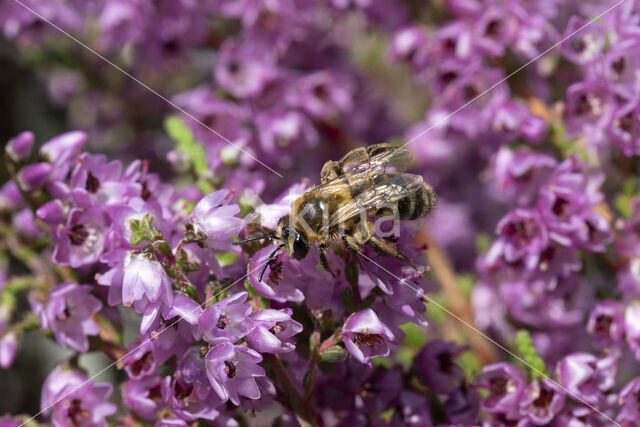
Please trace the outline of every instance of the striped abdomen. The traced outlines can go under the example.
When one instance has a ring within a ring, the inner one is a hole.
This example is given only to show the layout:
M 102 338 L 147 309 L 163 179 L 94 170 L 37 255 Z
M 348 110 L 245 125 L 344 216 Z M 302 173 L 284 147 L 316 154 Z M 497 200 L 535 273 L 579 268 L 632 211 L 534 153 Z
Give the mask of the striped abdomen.
M 398 212 L 400 220 L 414 220 L 423 217 L 432 212 L 436 205 L 436 195 L 430 185 L 424 183 L 422 187 L 417 191 L 403 198 L 398 201 Z

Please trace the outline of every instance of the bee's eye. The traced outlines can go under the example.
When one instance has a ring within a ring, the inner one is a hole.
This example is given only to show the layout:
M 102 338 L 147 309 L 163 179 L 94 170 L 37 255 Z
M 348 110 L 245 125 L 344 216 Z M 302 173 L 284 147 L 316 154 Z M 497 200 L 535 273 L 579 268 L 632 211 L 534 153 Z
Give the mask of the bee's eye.
M 295 233 L 295 236 L 293 244 L 293 256 L 297 259 L 301 259 L 305 257 L 309 251 L 310 247 L 304 236 L 299 233 Z

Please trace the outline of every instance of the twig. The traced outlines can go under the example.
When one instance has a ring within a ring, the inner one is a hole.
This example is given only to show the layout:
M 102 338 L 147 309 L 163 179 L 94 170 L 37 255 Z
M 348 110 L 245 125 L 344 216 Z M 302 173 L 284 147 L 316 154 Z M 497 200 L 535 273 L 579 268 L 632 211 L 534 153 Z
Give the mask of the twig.
M 296 415 L 299 423 L 304 427 L 318 426 L 317 417 L 313 411 L 311 405 L 305 405 L 298 391 L 289 376 L 282 362 L 277 355 L 269 354 L 265 354 L 264 357 L 273 370 L 277 384 L 282 392 L 283 401 L 288 401 L 287 405 Z
M 416 238 L 416 244 L 419 246 L 426 245 L 429 259 L 429 263 L 449 302 L 453 313 L 458 316 L 466 322 L 470 324 L 474 324 L 474 319 L 472 307 L 459 288 L 454 270 L 446 255 L 429 234 L 423 227 Z M 470 346 L 475 352 L 479 359 L 484 364 L 488 364 L 497 361 L 496 353 L 494 348 L 482 335 L 475 333 L 467 334 Z

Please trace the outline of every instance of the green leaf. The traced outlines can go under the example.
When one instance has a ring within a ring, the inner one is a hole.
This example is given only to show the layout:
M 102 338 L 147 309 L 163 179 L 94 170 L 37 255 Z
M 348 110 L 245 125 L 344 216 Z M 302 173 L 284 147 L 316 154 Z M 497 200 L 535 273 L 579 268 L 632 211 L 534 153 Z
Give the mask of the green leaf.
M 482 368 L 482 365 L 474 352 L 470 351 L 464 351 L 457 359 L 457 364 L 462 368 L 465 373 L 466 377 L 469 381 L 473 380 L 477 374 Z
M 385 423 L 389 424 L 391 421 L 393 417 L 395 411 L 395 407 L 392 407 L 379 414 L 379 418 L 383 420 Z
M 153 226 L 154 218 L 152 214 L 148 213 L 141 218 L 134 218 L 129 220 L 129 226 L 132 232 L 131 245 L 136 246 L 145 241 L 153 242 L 163 238 L 162 233 Z
M 199 299 L 199 297 L 197 289 L 192 285 L 189 285 L 185 290 L 186 295 L 188 296 L 194 301 L 198 303 L 200 302 Z
M 351 313 L 355 311 L 355 306 L 353 297 L 353 293 L 351 289 L 352 288 L 346 288 L 340 295 L 343 303 L 348 312 Z
M 534 379 L 540 377 L 548 376 L 546 365 L 534 346 L 532 339 L 528 331 L 524 330 L 519 330 L 516 335 L 516 346 L 522 358 L 527 365 L 531 378 Z
M 626 195 L 619 195 L 615 200 L 615 206 L 616 208 L 623 218 L 628 219 L 631 217 L 631 211 L 632 201 L 630 197 Z
M 424 328 L 412 322 L 408 322 L 398 327 L 405 333 L 405 337 L 403 343 L 403 348 L 405 345 L 415 349 L 420 349 L 427 343 L 428 339 Z
M 226 252 L 224 253 L 219 253 L 215 254 L 215 256 L 219 262 L 220 266 L 225 267 L 234 264 L 238 257 L 238 254 L 231 252 Z
M 176 150 L 186 155 L 190 159 L 195 173 L 200 176 L 204 176 L 208 174 L 208 167 L 206 162 L 204 149 L 202 145 L 195 140 L 193 133 L 189 127 L 185 124 L 183 120 L 176 116 L 170 116 L 165 119 L 164 125 L 167 133 L 176 143 Z
M 460 274 L 457 278 L 458 285 L 460 289 L 466 298 L 469 299 L 474 286 L 476 282 L 476 278 L 470 274 Z
M 485 233 L 481 233 L 476 236 L 475 245 L 477 252 L 481 254 L 487 252 L 489 249 L 491 245 L 491 239 L 489 235 Z
M 358 284 L 358 275 L 359 277 L 357 266 L 354 261 L 350 263 L 348 263 L 345 267 L 345 276 L 347 280 L 348 283 L 353 286 L 357 286 Z
M 247 279 L 245 282 L 244 280 L 244 286 L 248 293 L 251 298 L 259 297 L 259 293 L 253 287 Z

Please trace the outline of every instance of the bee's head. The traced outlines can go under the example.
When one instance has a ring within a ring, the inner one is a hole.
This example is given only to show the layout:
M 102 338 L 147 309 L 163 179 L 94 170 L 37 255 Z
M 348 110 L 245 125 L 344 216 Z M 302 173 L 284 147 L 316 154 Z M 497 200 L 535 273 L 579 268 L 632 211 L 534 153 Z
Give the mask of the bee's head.
M 298 259 L 302 259 L 306 256 L 310 249 L 310 243 L 305 233 L 297 229 L 291 224 L 289 215 L 286 215 L 279 220 L 278 225 L 278 234 L 281 241 L 283 242 L 285 251 L 289 256 Z
M 323 167 L 321 171 L 321 179 L 323 183 L 330 181 L 334 179 L 338 176 L 340 169 L 338 162 L 332 161 L 328 161 Z

